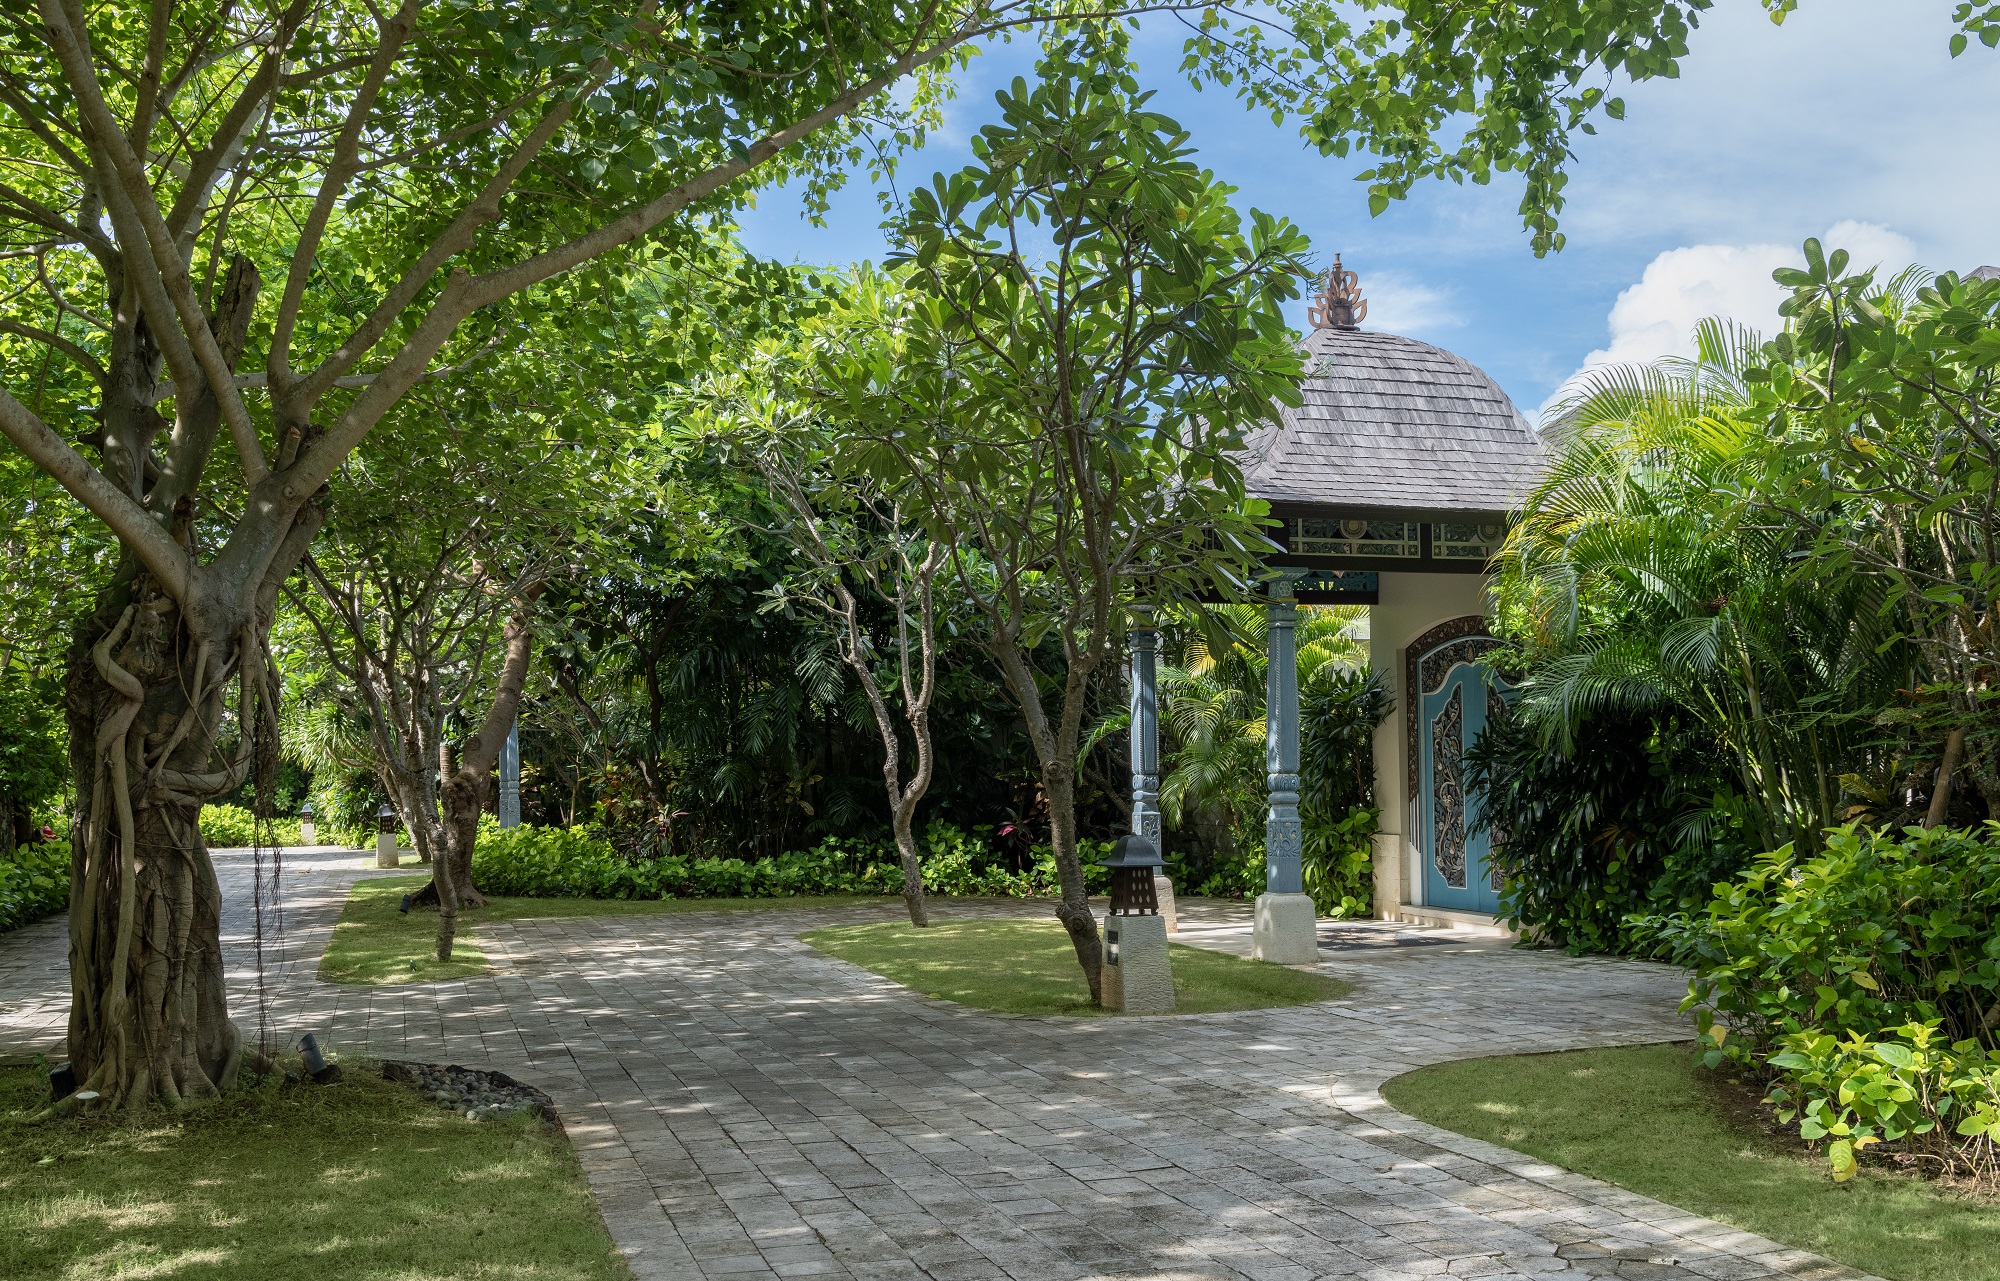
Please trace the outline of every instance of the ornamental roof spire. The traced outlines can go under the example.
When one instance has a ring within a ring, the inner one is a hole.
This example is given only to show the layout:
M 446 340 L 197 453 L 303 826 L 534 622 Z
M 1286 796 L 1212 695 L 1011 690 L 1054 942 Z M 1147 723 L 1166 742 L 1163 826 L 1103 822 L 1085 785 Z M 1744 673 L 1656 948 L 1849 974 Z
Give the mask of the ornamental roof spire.
M 1309 307 L 1309 319 L 1314 328 L 1356 329 L 1367 313 L 1367 301 L 1360 296 L 1357 273 L 1343 269 L 1340 253 L 1336 253 L 1334 266 L 1321 277 L 1322 287 L 1315 304 Z

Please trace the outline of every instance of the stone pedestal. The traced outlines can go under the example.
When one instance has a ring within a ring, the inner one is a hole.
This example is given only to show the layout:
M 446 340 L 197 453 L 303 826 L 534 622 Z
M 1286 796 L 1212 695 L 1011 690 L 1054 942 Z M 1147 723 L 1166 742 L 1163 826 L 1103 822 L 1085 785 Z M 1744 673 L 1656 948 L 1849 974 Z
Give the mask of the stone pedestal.
M 317 836 L 315 824 L 310 818 L 301 822 L 301 846 L 311 847 L 317 845 Z
M 1159 912 L 1165 923 L 1165 931 L 1170 934 L 1178 932 L 1177 911 L 1172 883 L 1169 877 L 1156 874 L 1153 879 L 1154 888 Z
M 1253 957 L 1258 960 L 1285 965 L 1313 965 L 1319 962 L 1316 928 L 1316 912 L 1311 896 L 1303 893 L 1266 893 L 1256 898 L 1253 932 Z
M 1104 1008 L 1135 1014 L 1169 1013 L 1175 1009 L 1174 985 L 1168 953 L 1165 919 L 1159 915 L 1109 915 L 1104 922 L 1101 992 Z
M 397 843 L 397 837 L 395 833 L 384 832 L 377 835 L 376 850 L 376 867 L 381 868 L 393 868 L 399 866 L 399 857 Z

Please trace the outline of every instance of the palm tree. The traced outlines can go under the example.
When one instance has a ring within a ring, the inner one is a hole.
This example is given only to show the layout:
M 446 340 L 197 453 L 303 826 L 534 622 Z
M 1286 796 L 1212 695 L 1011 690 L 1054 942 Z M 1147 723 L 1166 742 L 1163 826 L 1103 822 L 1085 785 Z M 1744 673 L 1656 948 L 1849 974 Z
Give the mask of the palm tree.
M 1904 648 L 1882 642 L 1879 590 L 1856 574 L 1803 562 L 1799 532 L 1765 517 L 1755 495 L 1767 444 L 1761 422 L 1750 413 L 1742 376 L 1762 344 L 1753 332 L 1710 320 L 1698 330 L 1696 358 L 1593 371 L 1554 410 L 1556 457 L 1548 476 L 1532 493 L 1502 555 L 1501 611 L 1529 650 L 1530 666 L 1517 712 L 1554 745 L 1567 745 L 1580 721 L 1596 713 L 1682 707 L 1694 714 L 1727 750 L 1765 847 L 1792 840 L 1809 849 L 1842 815 L 1840 775 L 1865 763 L 1870 718 L 1908 674 Z
M 1265 703 L 1267 611 L 1261 604 L 1215 606 L 1165 621 L 1166 662 L 1160 673 L 1166 773 L 1161 786 L 1161 806 L 1167 826 L 1187 831 L 1211 866 L 1229 866 L 1237 882 L 1230 889 L 1256 889 L 1265 797 Z M 1350 899 L 1349 910 L 1360 910 L 1366 887 L 1367 838 L 1373 831 L 1373 810 L 1366 810 L 1372 788 L 1371 732 L 1389 709 L 1380 681 L 1368 672 L 1367 611 L 1360 607 L 1303 606 L 1296 626 L 1302 748 L 1302 816 L 1306 828 L 1306 887 L 1328 912 Z

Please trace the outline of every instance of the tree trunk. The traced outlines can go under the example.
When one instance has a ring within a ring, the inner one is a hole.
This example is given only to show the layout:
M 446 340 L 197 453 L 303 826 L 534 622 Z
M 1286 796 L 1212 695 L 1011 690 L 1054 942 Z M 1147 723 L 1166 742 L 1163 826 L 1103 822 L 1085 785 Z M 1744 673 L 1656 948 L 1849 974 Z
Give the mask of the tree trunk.
M 257 692 L 267 672 L 260 639 L 246 627 L 230 642 L 204 644 L 192 636 L 179 605 L 141 577 L 107 594 L 106 604 L 80 624 L 70 651 L 66 698 L 78 816 L 73 829 L 69 941 L 72 997 L 67 1048 L 81 1089 L 97 1090 L 104 1108 L 133 1108 L 157 1100 L 171 1105 L 229 1089 L 244 1053 L 241 1035 L 226 1014 L 218 884 L 197 824 L 203 798 L 236 787 L 250 758 L 218 773 L 209 768 L 230 675 L 246 690 L 242 718 L 245 746 L 275 753 L 264 732 L 274 713 Z M 239 672 L 244 642 L 250 642 L 250 679 Z
M 913 831 L 914 803 L 907 806 L 898 806 L 892 817 L 892 825 L 904 879 L 903 895 L 913 925 L 925 928 L 929 925 L 919 852 Z
M 432 840 L 432 826 L 423 789 L 426 781 L 419 776 L 412 778 L 392 767 L 384 771 L 390 803 L 397 813 L 410 837 L 412 847 L 418 852 L 421 863 L 429 863 Z
M 462 768 L 441 783 L 440 792 L 444 841 L 433 862 L 433 881 L 427 889 L 434 893 L 441 912 L 435 956 L 442 962 L 451 959 L 460 909 L 485 907 L 487 899 L 472 883 L 471 862 L 479 824 L 484 778 Z
M 1043 762 L 1041 773 L 1048 802 L 1052 846 L 1062 894 L 1055 913 L 1068 933 L 1089 988 L 1093 1004 L 1102 1004 L 1102 951 L 1096 920 L 1090 908 L 1079 851 L 1075 811 L 1074 769 L 1059 756 Z
M 505 652 L 491 707 L 481 726 L 463 745 L 459 767 L 441 780 L 440 793 L 444 846 L 436 855 L 432 883 L 441 913 L 435 955 L 440 962 L 451 959 L 460 907 L 483 907 L 487 901 L 471 883 L 471 867 L 482 804 L 504 743 L 517 718 L 532 654 L 531 613 L 546 584 L 534 583 L 522 591 L 502 633 Z
M 1937 771 L 1926 817 L 1923 825 L 1926 829 L 1939 827 L 1946 820 L 1954 774 L 1961 758 L 1966 738 L 1966 730 L 1962 727 L 1949 731 L 1941 762 Z

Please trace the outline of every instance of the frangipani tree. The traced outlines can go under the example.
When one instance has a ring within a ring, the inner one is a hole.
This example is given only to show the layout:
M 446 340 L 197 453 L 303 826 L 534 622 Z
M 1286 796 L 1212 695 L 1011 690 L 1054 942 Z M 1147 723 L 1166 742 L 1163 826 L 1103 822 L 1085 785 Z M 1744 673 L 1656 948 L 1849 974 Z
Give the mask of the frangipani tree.
M 1003 119 L 975 139 L 976 164 L 917 191 L 897 228 L 910 290 L 895 315 L 901 363 L 835 356 L 825 370 L 824 400 L 848 427 L 855 464 L 902 488 L 934 539 L 960 548 L 952 566 L 983 644 L 1022 714 L 1039 763 L 1063 899 L 1058 910 L 1095 995 L 1100 950 L 1076 842 L 1076 769 L 1091 685 L 1112 659 L 1125 609 L 1139 592 L 1158 600 L 1248 588 L 1263 539 L 1232 456 L 1247 431 L 1295 401 L 1303 362 L 1280 311 L 1305 278 L 1303 234 L 1279 218 L 1235 213 L 1226 188 L 1188 159 L 1184 130 L 1152 110 L 1129 76 L 1103 73 L 1103 50 L 1065 50 L 1045 61 L 1043 84 L 1000 94 Z M 1061 657 L 1060 667 L 1042 668 L 1045 639 Z
M 1936 736 L 1937 769 L 1931 779 L 1927 826 L 1944 821 L 1955 771 L 1966 768 L 1990 812 L 2000 812 L 2000 735 L 1993 727 L 1995 703 L 2000 701 L 2000 281 L 1944 273 L 1930 280 L 1908 275 L 1883 285 L 1871 270 L 1849 271 L 1849 254 L 1809 239 L 1803 247 L 1804 265 L 1773 273 L 1793 293 L 1784 304 L 1789 329 L 1761 349 L 1747 373 L 1748 411 L 1771 425 L 1758 498 L 1780 513 L 1811 550 L 1803 571 L 1818 579 L 1852 574 L 1876 586 L 1882 602 L 1874 625 L 1919 651 L 1926 687 L 1939 706 L 1901 710 Z

